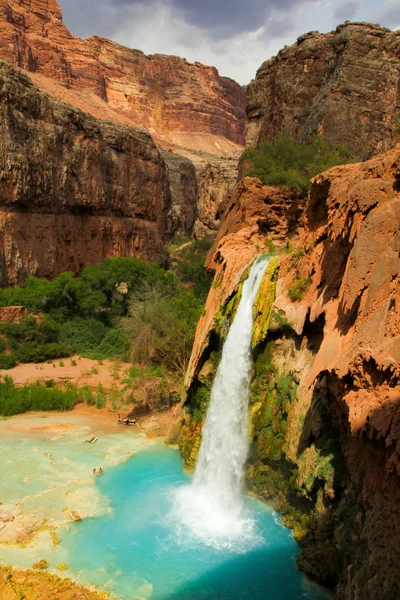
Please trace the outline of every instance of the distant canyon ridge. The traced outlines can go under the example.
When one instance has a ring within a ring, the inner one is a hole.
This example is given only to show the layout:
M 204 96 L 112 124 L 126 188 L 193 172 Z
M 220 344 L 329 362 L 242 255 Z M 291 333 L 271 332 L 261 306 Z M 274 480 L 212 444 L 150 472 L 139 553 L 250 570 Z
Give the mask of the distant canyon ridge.
M 0 59 L 5 61 L 1 71 L 0 101 L 4 116 L 2 126 L 0 197 L 1 239 L 0 243 L 1 285 L 21 283 L 28 274 L 52 277 L 67 267 L 75 272 L 107 256 L 126 255 L 162 263 L 165 259 L 164 245 L 173 237 L 216 235 L 227 196 L 236 185 L 239 159 L 243 148 L 284 133 L 302 141 L 310 134 L 323 134 L 328 140 L 344 142 L 362 159 L 393 146 L 397 138 L 396 124 L 399 104 L 399 34 L 368 24 L 345 24 L 329 34 L 309 33 L 262 65 L 247 90 L 229 78 L 220 76 L 216 69 L 173 56 L 147 55 L 96 36 L 86 39 L 75 38 L 64 25 L 57 0 L 0 0 Z M 39 158 L 32 150 L 32 141 L 25 143 L 26 130 L 35 130 L 36 147 L 48 145 L 49 130 L 58 141 Z M 143 157 L 143 140 L 153 148 L 151 161 Z M 34 224 L 40 206 L 40 242 Z M 72 249 L 78 247 L 76 236 L 65 232 L 79 232 L 79 260 Z M 68 223 L 74 213 L 74 226 Z

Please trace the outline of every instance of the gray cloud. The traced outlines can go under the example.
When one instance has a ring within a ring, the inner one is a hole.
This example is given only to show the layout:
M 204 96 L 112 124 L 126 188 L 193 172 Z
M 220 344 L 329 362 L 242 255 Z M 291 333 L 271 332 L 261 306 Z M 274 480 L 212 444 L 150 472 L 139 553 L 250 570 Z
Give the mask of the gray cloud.
M 225 39 L 238 34 L 257 30 L 265 24 L 274 12 L 284 13 L 305 3 L 318 0 L 170 0 L 163 0 L 162 4 L 167 5 L 181 15 L 187 23 L 205 30 L 210 39 Z M 59 0 L 63 10 L 65 23 L 77 35 L 84 36 L 96 34 L 104 36 L 110 35 L 125 19 L 130 8 L 146 4 L 145 0 L 84 0 Z M 283 19 L 279 21 L 279 33 L 290 31 L 291 27 L 290 19 Z M 157 20 L 157 13 L 153 16 Z
M 335 10 L 333 16 L 337 19 L 338 23 L 342 23 L 346 20 L 352 20 L 354 16 L 360 7 L 360 0 L 351 0 L 343 4 L 338 6 Z

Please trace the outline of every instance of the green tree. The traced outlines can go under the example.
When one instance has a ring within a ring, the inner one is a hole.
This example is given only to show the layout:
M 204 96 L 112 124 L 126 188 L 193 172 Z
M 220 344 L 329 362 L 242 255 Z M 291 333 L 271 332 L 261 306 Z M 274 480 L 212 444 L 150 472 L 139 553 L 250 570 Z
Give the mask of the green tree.
M 286 136 L 281 136 L 271 142 L 266 140 L 256 148 L 249 148 L 243 153 L 242 158 L 248 165 L 244 175 L 257 177 L 266 185 L 287 186 L 295 188 L 304 193 L 309 189 L 311 178 L 333 166 L 353 162 L 354 158 L 348 148 L 343 144 L 331 144 L 327 142 L 320 136 L 309 137 L 305 143 L 299 143 Z

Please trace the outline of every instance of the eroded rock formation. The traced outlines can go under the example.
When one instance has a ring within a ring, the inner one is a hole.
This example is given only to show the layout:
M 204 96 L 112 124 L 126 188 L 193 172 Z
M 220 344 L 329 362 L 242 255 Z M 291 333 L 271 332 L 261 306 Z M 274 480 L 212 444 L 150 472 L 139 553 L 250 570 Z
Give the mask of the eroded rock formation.
M 400 33 L 366 23 L 347 23 L 326 34 L 312 32 L 301 36 L 293 46 L 283 48 L 277 56 L 265 62 L 260 68 L 254 81 L 247 88 L 247 111 L 248 119 L 246 142 L 248 146 L 256 146 L 259 141 L 272 139 L 279 134 L 288 135 L 302 141 L 309 135 L 321 134 L 328 140 L 347 144 L 361 160 L 391 148 L 399 137 L 396 123 L 400 106 L 400 72 L 399 68 L 400 46 Z
M 245 93 L 243 88 L 231 79 L 220 76 L 215 68 L 196 63 L 192 64 L 180 57 L 160 55 L 147 56 L 139 50 L 132 50 L 111 41 L 97 37 L 82 39 L 73 37 L 64 25 L 60 8 L 56 0 L 32 0 L 25 2 L 14 0 L 0 0 L 0 58 L 28 71 L 41 89 L 100 118 L 144 128 L 167 150 L 171 145 L 219 154 L 236 150 L 244 141 Z
M 85 266 L 113 256 L 132 256 L 161 263 L 165 258 L 163 242 L 167 227 L 167 216 L 170 206 L 170 193 L 167 169 L 150 135 L 132 127 L 100 121 L 72 107 L 51 98 L 39 91 L 23 73 L 0 61 L 0 286 L 21 283 L 28 274 L 52 277 L 63 271 L 70 270 L 76 272 Z
M 280 254 L 279 263 L 271 262 L 255 305 L 254 368 L 251 390 L 250 433 L 252 442 L 247 475 L 249 487 L 262 498 L 275 502 L 302 547 L 297 563 L 307 574 L 323 584 L 336 589 L 338 598 L 398 599 L 400 592 L 399 552 L 400 544 L 400 424 L 400 295 L 400 146 L 365 163 L 336 167 L 314 178 L 304 212 L 304 230 L 292 229 L 289 253 Z M 300 208 L 293 198 L 275 188 L 263 188 L 255 179 L 246 179 L 236 189 L 207 266 L 215 270 L 214 283 L 196 337 L 187 383 L 188 389 L 180 446 L 188 467 L 193 466 L 201 439 L 201 427 L 224 336 L 234 315 L 240 294 L 240 280 L 250 260 L 270 245 L 265 237 L 284 248 L 292 213 Z

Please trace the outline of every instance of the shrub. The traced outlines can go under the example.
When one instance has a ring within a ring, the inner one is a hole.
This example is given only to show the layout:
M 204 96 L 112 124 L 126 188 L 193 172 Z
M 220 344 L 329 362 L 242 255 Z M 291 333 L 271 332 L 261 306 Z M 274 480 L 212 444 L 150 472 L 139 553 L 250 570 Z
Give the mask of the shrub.
M 135 362 L 151 365 L 165 365 L 168 369 L 184 374 L 187 368 L 193 343 L 195 330 L 203 306 L 190 290 L 181 287 L 175 294 L 167 297 L 156 290 L 151 291 L 146 298 L 132 300 L 130 308 L 131 316 L 124 321 L 124 325 L 132 338 L 132 354 Z
M 296 278 L 288 289 L 288 294 L 292 301 L 296 301 L 301 299 L 304 293 L 311 283 L 311 278 Z
M 11 377 L 4 377 L 2 381 L 0 379 L 0 414 L 3 416 L 9 416 L 35 410 L 38 411 L 58 411 L 69 410 L 73 408 L 75 404 L 82 400 L 78 390 L 74 389 L 68 390 L 62 390 L 55 388 L 49 388 L 39 382 L 16 388 Z
M 258 177 L 266 185 L 289 186 L 295 188 L 304 193 L 308 190 L 311 178 L 333 166 L 355 161 L 349 150 L 344 144 L 329 144 L 320 136 L 310 137 L 306 143 L 299 143 L 286 136 L 281 136 L 271 142 L 267 141 L 262 142 L 258 148 L 248 148 L 241 157 L 250 165 L 244 175 Z
M 276 247 L 273 241 L 268 238 L 265 238 L 264 242 L 268 249 L 271 254 L 275 252 L 276 252 Z
M 36 363 L 45 362 L 50 359 L 64 358 L 71 355 L 71 349 L 66 344 L 60 343 L 40 344 L 37 342 L 26 342 L 17 347 L 16 354 L 17 361 L 23 363 L 28 363 L 32 362 Z
M 91 353 L 91 357 L 97 359 L 107 358 L 110 359 L 115 359 L 128 356 L 130 348 L 130 343 L 126 331 L 119 329 L 109 329 L 105 336 L 94 352 Z
M 16 356 L 13 354 L 7 354 L 1 353 L 0 356 L 0 369 L 7 370 L 14 368 L 16 366 L 17 362 Z

